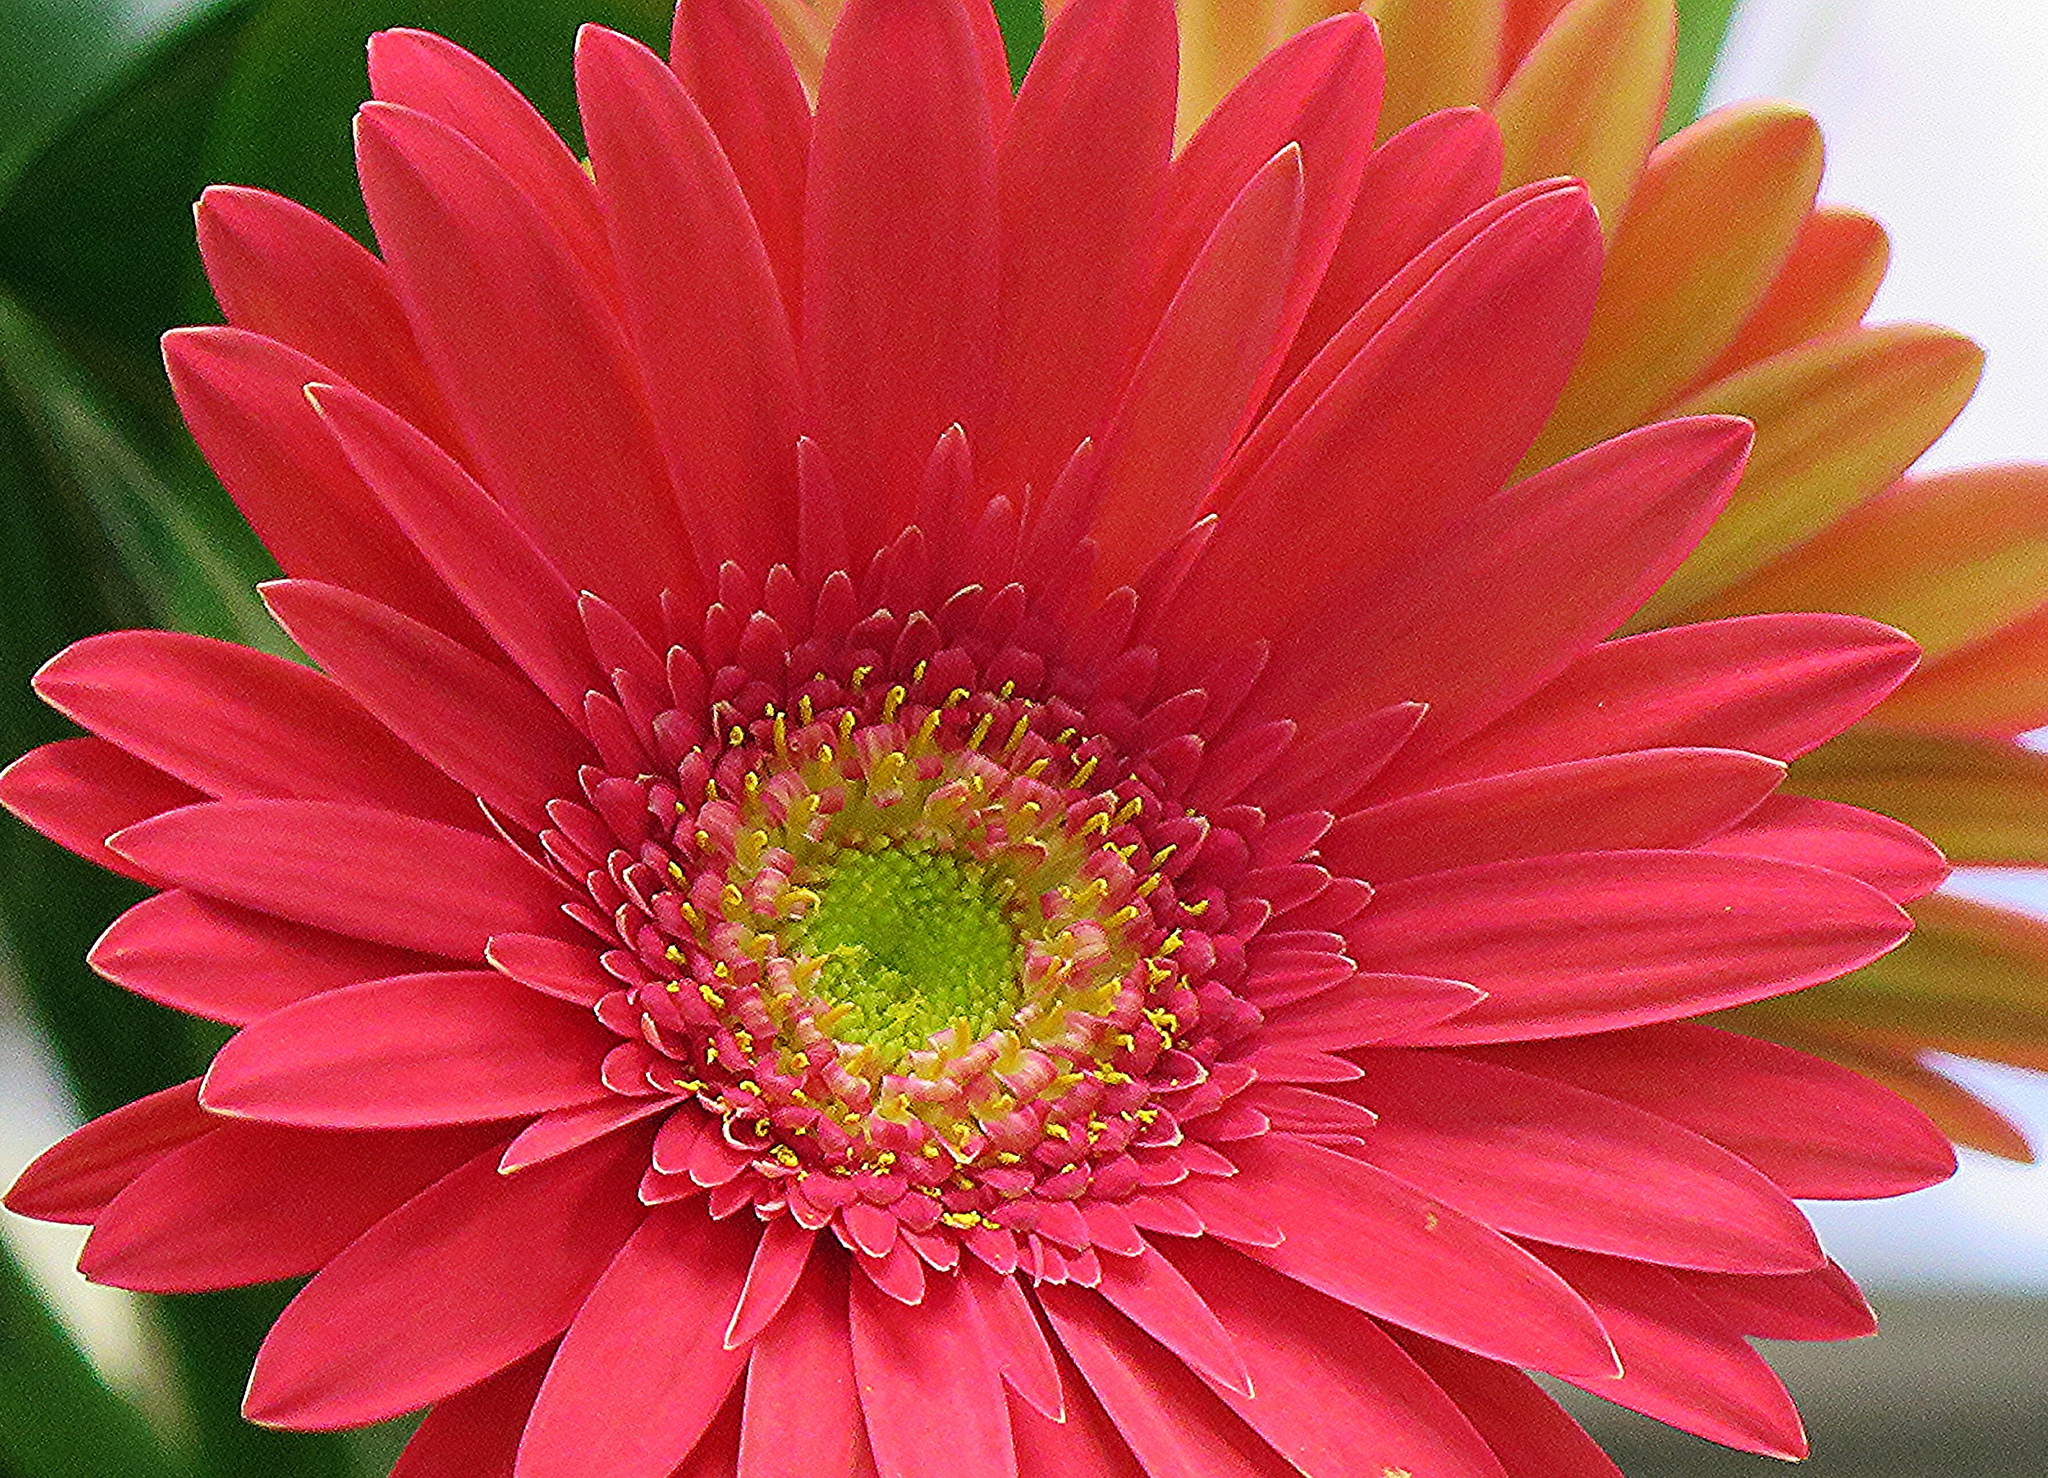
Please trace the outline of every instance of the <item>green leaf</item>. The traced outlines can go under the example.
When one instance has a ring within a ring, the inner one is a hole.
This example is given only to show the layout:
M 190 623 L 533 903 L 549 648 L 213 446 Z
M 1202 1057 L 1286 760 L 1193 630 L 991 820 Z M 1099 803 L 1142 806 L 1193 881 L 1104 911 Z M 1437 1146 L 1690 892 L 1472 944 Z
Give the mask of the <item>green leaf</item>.
M 1044 40 L 1045 24 L 1043 0 L 994 0 L 994 8 L 1003 37 L 1013 84 L 1019 85 Z
M 1725 41 L 1737 0 L 1678 0 L 1679 32 L 1672 90 L 1662 130 L 1667 136 L 1698 118 L 1710 78 Z
M 190 1470 L 163 1447 L 135 1408 L 107 1388 L 47 1308 L 4 1244 L 0 1244 L 0 1469 L 23 1478 L 179 1478 Z

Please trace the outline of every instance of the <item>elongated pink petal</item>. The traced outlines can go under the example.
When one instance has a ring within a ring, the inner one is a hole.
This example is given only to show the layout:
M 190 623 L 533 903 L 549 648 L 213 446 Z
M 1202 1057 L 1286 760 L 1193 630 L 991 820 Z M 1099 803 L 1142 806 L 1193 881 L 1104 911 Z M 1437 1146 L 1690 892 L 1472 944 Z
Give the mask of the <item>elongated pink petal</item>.
M 6 1194 L 5 1207 L 18 1214 L 54 1222 L 90 1224 L 125 1187 L 163 1157 L 224 1125 L 224 1121 L 203 1111 L 198 1104 L 199 1080 L 195 1079 L 145 1097 L 87 1123 L 44 1152 L 23 1171 Z
M 452 449 L 459 445 L 441 395 L 426 368 L 383 264 L 345 231 L 297 203 L 263 190 L 215 184 L 203 192 L 195 211 L 201 253 L 211 287 L 230 325 L 284 344 L 386 405 Z
M 1902 905 L 1930 893 L 1948 877 L 1950 867 L 1938 849 L 1913 829 L 1879 814 L 1843 804 L 1789 796 L 1773 796 L 1739 826 L 1706 844 L 1704 850 L 1731 855 L 1770 857 L 1822 867 L 1858 878 Z
M 409 319 L 464 431 L 478 475 L 546 546 L 577 585 L 603 595 L 653 630 L 660 592 L 689 578 L 688 544 L 618 322 L 533 202 L 473 144 L 421 112 L 374 102 L 358 115 L 357 150 L 366 203 Z
M 795 543 L 795 449 L 801 393 L 796 353 L 769 259 L 736 178 L 709 125 L 667 67 L 638 43 L 595 26 L 583 31 L 577 50 L 579 96 L 623 290 L 624 314 L 654 413 L 654 422 L 707 585 L 724 559 L 735 559 L 758 575 L 793 558 Z
M 976 1305 L 984 1336 L 989 1343 L 1005 1384 L 1048 1420 L 1064 1420 L 1066 1408 L 1055 1355 L 1019 1279 L 970 1265 L 963 1275 L 961 1286 Z
M 796 1288 L 809 1261 L 818 1236 L 786 1217 L 767 1223 L 753 1252 L 747 1275 L 725 1331 L 724 1344 L 727 1349 L 742 1349 L 753 1343 L 780 1312 Z
M 1212 1385 L 1245 1396 L 1252 1395 L 1251 1378 L 1244 1359 L 1216 1313 L 1173 1264 L 1150 1247 L 1135 1257 L 1111 1259 L 1105 1264 L 1099 1290 L 1102 1297 L 1168 1349 Z
M 117 833 L 117 851 L 137 865 L 202 894 L 304 924 L 400 948 L 471 960 L 480 959 L 486 939 L 495 932 L 543 932 L 559 926 L 559 887 L 501 840 L 372 808 L 313 801 L 252 800 L 202 803 L 171 811 Z
M 1622 1357 L 1623 1374 L 1617 1378 L 1588 1380 L 1566 1376 L 1573 1383 L 1615 1402 L 1726 1445 L 1781 1458 L 1798 1459 L 1807 1455 L 1807 1443 L 1790 1398 L 1763 1358 L 1671 1274 L 1648 1264 L 1547 1247 L 1542 1253 L 1595 1307 Z
M 1173 138 L 1175 45 L 1173 10 L 1168 0 L 1075 0 L 1056 17 L 1017 98 L 998 156 L 1002 241 L 999 373 L 1002 412 L 978 452 L 993 488 L 1049 487 L 1081 438 L 1094 432 L 1112 404 L 1134 333 L 1126 320 L 1170 159 Z
M 1557 1372 L 1604 1373 L 1614 1369 L 1612 1351 L 1591 1310 L 1547 1268 L 1503 1236 L 1365 1164 L 1284 1134 L 1270 1134 L 1229 1147 L 1240 1174 L 1227 1180 L 1196 1176 L 1176 1189 L 1200 1213 L 1206 1205 L 1251 1210 L 1277 1224 L 1286 1238 L 1277 1247 L 1244 1247 L 1247 1253 L 1298 1282 L 1377 1316 L 1490 1357 Z
M 290 635 L 388 729 L 451 780 L 523 826 L 537 831 L 548 825 L 545 806 L 549 799 L 576 795 L 576 767 L 595 758 L 587 743 L 525 678 L 389 608 L 340 588 L 307 581 L 280 581 L 263 586 L 263 599 Z
M 579 1148 L 638 1121 L 668 1110 L 673 1105 L 659 1098 L 623 1098 L 609 1093 L 596 1101 L 546 1111 L 525 1128 L 506 1149 L 499 1164 L 502 1173 L 511 1173 Z
M 342 387 L 321 387 L 308 392 L 322 422 L 386 509 L 501 647 L 574 723 L 583 714 L 583 694 L 601 684 L 587 645 L 578 639 L 577 595 L 551 558 L 512 522 L 485 491 L 440 449 L 379 405 Z
M 1062 1344 L 1123 1439 L 1147 1473 L 1184 1475 L 1188 1478 L 1283 1478 L 1297 1471 L 1241 1421 L 1182 1364 L 1091 1292 L 1069 1286 L 1041 1285 L 1038 1298 Z
M 244 1029 L 214 1057 L 201 1097 L 214 1112 L 308 1127 L 397 1128 L 509 1118 L 587 1102 L 604 1095 L 598 1067 L 617 1040 L 588 1014 L 485 970 L 415 975 L 348 986 L 302 1000 Z
M 465 614 L 334 447 L 303 392 L 308 383 L 342 380 L 341 374 L 279 343 L 238 328 L 174 329 L 163 341 L 164 362 L 185 423 L 242 513 L 287 576 L 319 579 L 359 591 L 462 639 L 475 629 Z
M 513 1478 L 517 1443 L 554 1350 L 546 1346 L 469 1388 L 438 1401 L 413 1434 L 392 1472 L 391 1478 Z
M 778 1317 L 753 1347 L 748 1368 L 737 1478 L 813 1478 L 820 1473 L 845 1474 L 849 1478 L 874 1478 L 876 1470 L 865 1434 L 849 1331 L 847 1263 L 843 1258 L 815 1258 Z
M 109 850 L 106 839 L 136 824 L 203 800 L 202 794 L 99 738 L 77 738 L 41 745 L 0 770 L 0 805 L 41 834 L 78 855 L 119 874 L 160 887 L 162 881 L 149 867 Z
M 538 935 L 509 933 L 492 935 L 484 951 L 487 962 L 515 980 L 545 994 L 591 1007 L 620 984 L 601 969 L 596 952 L 587 946 Z
M 670 64 L 717 136 L 742 188 L 779 282 L 782 301 L 793 321 L 801 302 L 803 196 L 812 118 L 801 80 L 768 14 L 758 0 L 685 0 L 675 8 Z
M 104 1209 L 81 1256 L 80 1268 L 93 1281 L 155 1293 L 204 1291 L 314 1273 L 375 1222 L 476 1154 L 483 1140 L 475 1130 L 358 1134 L 312 1132 L 260 1124 L 229 1123 L 157 1161 Z
M 948 1478 L 961 1472 L 1015 1478 L 1017 1466 L 998 1364 L 984 1337 L 977 1309 L 953 1277 L 927 1278 L 925 1297 L 916 1309 L 906 1309 L 860 1276 L 852 1282 L 849 1310 L 851 1342 L 864 1422 L 880 1473 L 905 1478 Z
M 174 777 L 217 799 L 268 797 L 337 801 L 384 807 L 458 825 L 482 827 L 473 802 L 418 759 L 334 682 L 298 663 L 221 641 L 174 632 L 113 632 L 76 643 L 44 665 L 35 678 L 36 692 L 55 709 Z
M 532 105 L 483 61 L 448 40 L 425 31 L 401 28 L 375 33 L 368 42 L 368 71 L 373 97 L 420 112 L 455 130 L 482 152 L 536 205 L 591 282 L 609 288 L 613 270 L 600 207 L 590 179 L 576 158 Z
M 1398 756 L 1377 784 L 1379 793 L 1394 793 L 1489 774 L 1640 748 L 1701 746 L 1739 749 L 1789 762 L 1845 728 L 1890 692 L 1912 669 L 1918 652 L 1909 639 L 1889 628 L 1851 616 L 1815 614 L 1734 618 L 1658 631 L 1600 644 L 1489 728 L 1439 757 L 1412 761 Z
M 1660 749 L 1631 752 L 1498 775 L 1389 800 L 1341 819 L 1319 845 L 1331 868 L 1382 884 L 1423 872 L 1509 859 L 1583 851 L 1692 848 L 1736 824 L 1765 802 L 1784 774 L 1783 765 L 1739 750 Z
M 1385 322 L 1230 500 L 1213 539 L 1162 621 L 1162 635 L 1193 650 L 1216 650 L 1289 631 L 1311 610 L 1320 611 L 1413 555 L 1445 522 L 1491 498 L 1506 481 L 1574 355 L 1597 275 L 1598 228 L 1582 195 L 1563 190 L 1531 201 L 1479 236 Z M 1300 718 L 1297 691 L 1282 688 L 1270 700 L 1276 711 Z
M 1659 1263 L 1721 1272 L 1794 1274 L 1819 1266 L 1823 1255 L 1803 1215 L 1769 1180 L 1736 1155 L 1657 1116 L 1589 1091 L 1446 1053 L 1380 1049 L 1360 1057 L 1366 1075 L 1351 1092 L 1381 1116 L 1358 1156 L 1441 1200 L 1507 1233 Z
M 87 960 L 104 978 L 149 999 L 212 1020 L 239 1026 L 322 990 L 434 968 L 433 958 L 306 927 L 173 888 L 143 901 L 119 917 L 95 944 Z
M 1461 982 L 1422 977 L 1359 973 L 1355 969 L 1321 990 L 1282 998 L 1254 992 L 1266 1012 L 1269 1038 L 1274 1045 L 1332 1050 L 1365 1045 L 1447 1019 L 1482 1000 L 1484 994 Z
M 1922 1188 L 1953 1174 L 1954 1151 L 1940 1131 L 1914 1105 L 1846 1068 L 1815 1056 L 1697 1023 L 1671 1022 L 1621 1033 L 1473 1049 L 1476 1056 L 1589 1089 L 1654 1112 L 1725 1146 L 1755 1164 L 1791 1195 L 1818 1198 L 1887 1196 Z
M 1877 1319 L 1850 1276 L 1834 1262 L 1808 1273 L 1780 1276 L 1697 1273 L 1676 1273 L 1682 1286 L 1711 1307 L 1745 1336 L 1792 1340 L 1837 1340 L 1864 1337 L 1877 1332 Z
M 1447 1397 L 1386 1334 L 1374 1319 L 1340 1302 L 1315 1295 L 1253 1261 L 1207 1240 L 1172 1245 L 1172 1260 L 1220 1316 L 1249 1367 L 1256 1396 L 1220 1390 L 1224 1401 L 1309 1478 L 1342 1478 L 1392 1470 L 1473 1478 L 1502 1478 L 1501 1469 L 1478 1434 Z
M 819 90 L 805 206 L 802 336 L 810 377 L 811 419 L 847 497 L 849 535 L 861 555 L 890 541 L 908 518 L 919 473 L 936 439 L 956 420 L 977 438 L 986 412 L 995 319 L 998 238 L 994 138 L 973 23 L 962 0 L 851 0 L 835 31 Z
M 644 1213 L 632 1191 L 645 1162 L 645 1144 L 608 1141 L 507 1177 L 498 1171 L 499 1150 L 490 1148 L 401 1207 L 327 1263 L 278 1318 L 257 1357 L 243 1409 L 254 1422 L 303 1430 L 331 1429 L 382 1420 L 458 1392 L 535 1349 L 565 1329 L 595 1282 Z
M 1301 150 L 1290 144 L 1257 172 L 1226 211 L 1183 280 L 1125 387 L 1124 396 L 1102 433 L 1101 501 L 1092 532 L 1101 550 L 1094 575 L 1098 592 L 1133 581 L 1187 530 L 1229 452 L 1254 413 L 1287 325 L 1282 315 L 1302 222 L 1303 183 Z
M 1097 1478 L 1145 1478 L 1145 1474 L 1109 1416 L 1075 1372 L 1070 1361 L 1062 1360 L 1069 1397 L 1065 1420 L 1056 1421 L 1043 1415 L 1021 1396 L 1013 1394 L 1010 1400 L 1011 1427 L 1017 1454 L 1019 1478 L 1066 1478 L 1082 1472 Z
M 1388 1333 L 1456 1404 L 1462 1415 L 1480 1432 L 1509 1478 L 1623 1478 L 1620 1472 L 1575 1420 L 1533 1381 L 1511 1367 L 1397 1328 Z
M 741 1221 L 713 1222 L 694 1204 L 656 1209 L 623 1246 L 578 1312 L 547 1374 L 519 1449 L 518 1478 L 582 1478 L 594 1469 L 621 1478 L 666 1478 L 703 1436 L 746 1366 L 746 1355 L 726 1350 L 720 1339 L 746 1275 L 758 1231 Z
M 1844 973 L 1892 949 L 1910 930 L 1910 920 L 1883 894 L 1851 878 L 1804 865 L 1685 852 L 1645 851 L 1580 854 L 1488 864 L 1404 880 L 1383 888 L 1351 934 L 1354 952 L 1366 968 L 1462 979 L 1487 992 L 1486 1000 L 1446 1022 L 1409 1037 L 1416 1044 L 1450 1044 L 1572 1035 L 1679 1017 L 1784 993 Z

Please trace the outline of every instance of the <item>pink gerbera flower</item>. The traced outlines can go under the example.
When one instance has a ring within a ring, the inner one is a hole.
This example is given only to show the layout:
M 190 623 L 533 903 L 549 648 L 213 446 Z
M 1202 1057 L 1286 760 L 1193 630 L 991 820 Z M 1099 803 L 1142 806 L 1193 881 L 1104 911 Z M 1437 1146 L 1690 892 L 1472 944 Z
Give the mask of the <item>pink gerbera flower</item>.
M 289 576 L 265 594 L 320 671 L 201 638 L 135 631 L 83 641 L 43 670 L 38 691 L 96 735 L 43 747 L 6 772 L 6 804 L 66 845 L 164 890 L 111 927 L 93 962 L 126 988 L 240 1029 L 206 1075 L 88 1125 L 30 1168 L 9 1205 L 94 1226 L 83 1266 L 103 1282 L 171 1292 L 314 1274 L 269 1335 L 246 1401 L 255 1421 L 326 1429 L 431 1406 L 402 1478 L 853 1474 L 1585 1478 L 1614 1471 L 1522 1369 L 1542 1370 L 1729 1444 L 1796 1455 L 1797 1417 L 1745 1336 L 1841 1338 L 1871 1325 L 1789 1196 L 1886 1196 L 1947 1174 L 1949 1146 L 1915 1111 L 1833 1064 L 1684 1019 L 1828 979 L 1890 949 L 1943 864 L 1911 831 L 1848 807 L 1772 796 L 1786 762 L 1861 716 L 1911 668 L 1909 642 L 1849 617 L 1755 616 L 1605 641 L 1687 553 L 1738 476 L 1748 428 L 1724 417 L 1655 424 L 1512 482 L 1578 353 L 1596 291 L 1601 233 L 1578 183 L 1525 186 L 1468 217 L 1371 151 L 1381 63 L 1371 23 L 1342 16 L 1282 47 L 1173 156 L 1175 30 L 1168 0 L 1074 0 L 1014 102 L 979 0 L 851 0 L 811 104 L 756 0 L 694 0 L 679 17 L 673 70 L 628 39 L 590 29 L 577 53 L 590 171 L 483 64 L 430 35 L 378 36 L 358 151 L 381 261 L 285 200 L 224 188 L 202 202 L 201 242 L 230 325 L 171 335 L 170 373 L 196 437 Z

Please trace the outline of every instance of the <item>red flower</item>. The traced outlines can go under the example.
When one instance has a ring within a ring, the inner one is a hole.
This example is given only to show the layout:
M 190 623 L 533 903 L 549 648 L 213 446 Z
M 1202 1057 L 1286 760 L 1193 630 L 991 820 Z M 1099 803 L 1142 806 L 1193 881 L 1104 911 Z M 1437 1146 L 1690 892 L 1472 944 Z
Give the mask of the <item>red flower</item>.
M 754 0 L 705 0 L 680 16 L 675 72 L 625 38 L 587 30 L 577 54 L 591 172 L 480 62 L 417 32 L 378 37 L 358 150 L 381 263 L 296 206 L 250 190 L 208 193 L 201 240 L 231 327 L 173 334 L 170 370 L 194 434 L 290 576 L 265 594 L 320 671 L 193 637 L 131 632 L 81 642 L 43 670 L 38 690 L 96 734 L 36 750 L 0 784 L 9 806 L 69 846 L 165 889 L 114 924 L 93 958 L 120 985 L 241 1029 L 205 1077 L 89 1124 L 30 1168 L 10 1205 L 94 1226 L 83 1266 L 102 1281 L 168 1292 L 316 1273 L 270 1334 L 247 1398 L 256 1421 L 319 1429 L 433 1406 L 400 1475 L 1021 1474 L 1589 1475 L 1614 1471 L 1518 1367 L 1546 1370 L 1723 1442 L 1801 1452 L 1797 1417 L 1745 1339 L 1866 1333 L 1869 1314 L 1787 1197 L 1892 1195 L 1948 1173 L 1949 1146 L 1914 1110 L 1837 1066 L 1684 1019 L 1828 979 L 1891 948 L 1943 864 L 1912 832 L 1849 807 L 1772 797 L 1785 763 L 1866 712 L 1913 664 L 1910 642 L 1852 617 L 1756 616 L 1608 641 L 1711 522 L 1743 464 L 1747 426 L 1721 417 L 1651 425 L 1510 484 L 1579 352 L 1602 251 L 1583 188 L 1549 181 L 1447 222 L 1427 180 L 1371 196 L 1380 63 L 1370 22 L 1335 19 L 1277 51 L 1173 158 L 1175 28 L 1166 0 L 1075 0 L 1013 105 L 988 11 L 957 0 L 853 0 L 826 59 L 816 113 Z

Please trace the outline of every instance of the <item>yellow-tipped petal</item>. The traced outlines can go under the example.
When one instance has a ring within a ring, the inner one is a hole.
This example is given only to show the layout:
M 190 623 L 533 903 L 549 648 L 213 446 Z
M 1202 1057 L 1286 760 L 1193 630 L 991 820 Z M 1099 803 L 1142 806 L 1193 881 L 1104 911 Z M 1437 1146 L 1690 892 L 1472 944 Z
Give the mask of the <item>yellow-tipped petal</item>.
M 1802 546 L 1693 612 L 1698 617 L 1777 611 L 1829 610 L 1861 615 L 1898 627 L 1917 640 L 1929 660 L 1944 656 L 2039 608 L 2048 600 L 2048 465 L 1974 468 L 1906 480 L 1840 519 Z
M 1504 188 L 1554 176 L 1573 175 L 1585 180 L 1611 239 L 1655 139 L 1668 94 L 1677 29 L 1673 0 L 1571 0 L 1508 81 L 1494 106 L 1504 134 Z
M 1726 590 L 1895 481 L 1949 425 L 1974 390 L 1984 358 L 1975 344 L 1948 330 L 1923 324 L 1856 329 L 1789 351 L 1702 391 L 1672 410 L 1670 415 L 1727 414 L 1748 417 L 1758 429 L 1749 468 L 1728 507 L 1692 554 L 1634 619 L 1635 629 L 1664 624 Z
M 1369 0 L 1362 8 L 1376 20 L 1382 30 L 1387 60 L 1386 92 L 1380 123 L 1382 139 L 1432 112 L 1447 108 L 1483 104 L 1492 101 L 1503 23 L 1504 0 Z
M 1719 356 L 1766 294 L 1806 220 L 1821 176 L 1822 148 L 1818 125 L 1802 111 L 1776 103 L 1724 109 L 1663 143 L 1652 156 L 1608 254 L 1595 315 L 1579 365 L 1530 457 L 1529 466 L 1548 465 L 1657 415 Z
M 1892 816 L 1922 833 L 1957 865 L 2048 866 L 2048 757 L 1999 741 L 1892 731 L 1865 723 L 1794 763 L 1784 784 L 1788 793 L 1847 803 Z
M 2048 607 L 2044 607 L 1918 671 L 1876 710 L 1887 725 L 1929 732 L 1969 734 L 2010 738 L 2048 723 Z
M 1890 264 L 1890 245 L 1883 227 L 1871 217 L 1845 207 L 1823 206 L 1807 216 L 1783 268 L 1736 338 L 1700 379 L 1704 385 L 1813 339 L 1838 332 L 1862 321 Z

